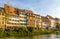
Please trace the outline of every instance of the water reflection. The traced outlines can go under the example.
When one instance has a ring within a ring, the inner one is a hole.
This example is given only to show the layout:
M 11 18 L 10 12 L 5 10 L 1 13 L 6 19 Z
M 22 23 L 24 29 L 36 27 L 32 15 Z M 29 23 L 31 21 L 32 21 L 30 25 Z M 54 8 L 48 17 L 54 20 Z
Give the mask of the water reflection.
M 41 35 L 37 36 L 27 37 L 19 37 L 21 38 L 16 37 L 4 38 L 0 38 L 1 39 L 60 39 L 60 35 L 51 34 L 49 35 Z

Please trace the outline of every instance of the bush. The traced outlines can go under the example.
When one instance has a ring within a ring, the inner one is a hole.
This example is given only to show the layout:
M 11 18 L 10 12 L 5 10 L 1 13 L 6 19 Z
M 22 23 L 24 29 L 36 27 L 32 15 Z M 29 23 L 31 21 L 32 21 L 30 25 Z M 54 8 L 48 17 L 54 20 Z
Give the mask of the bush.
M 46 34 L 50 34 L 55 33 L 56 35 L 56 33 L 60 34 L 60 31 L 56 31 L 52 30 L 48 29 L 50 30 L 40 29 L 38 30 L 31 27 L 29 28 L 23 27 L 19 27 L 21 28 L 9 29 L 2 29 L 1 27 L 0 32 L 0 37 L 11 37 L 12 36 L 16 37 L 25 36 L 23 37 L 28 36 L 39 35 Z

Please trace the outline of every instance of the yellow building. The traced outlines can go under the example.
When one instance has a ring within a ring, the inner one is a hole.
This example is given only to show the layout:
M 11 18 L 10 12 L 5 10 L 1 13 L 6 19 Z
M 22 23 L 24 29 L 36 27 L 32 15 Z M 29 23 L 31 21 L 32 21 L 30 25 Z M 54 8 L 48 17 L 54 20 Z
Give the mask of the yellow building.
M 33 11 L 30 10 L 20 9 L 14 7 L 6 4 L 4 4 L 4 8 L 3 9 L 1 8 L 0 12 L 0 16 L 1 20 L 0 18 L 1 23 L 1 27 L 3 23 L 5 27 L 10 28 L 23 26 L 30 27 L 41 27 L 41 22 L 40 18 L 41 20 L 40 15 L 34 14 Z
M 4 8 L 1 8 L 0 6 L 0 28 L 4 28 L 5 26 L 5 15 Z
M 6 15 L 5 14 L 6 18 L 6 27 L 10 27 L 11 29 L 11 25 L 13 27 L 15 27 L 19 26 L 19 17 L 17 13 L 16 8 L 13 7 L 6 4 L 5 3 L 4 7 Z

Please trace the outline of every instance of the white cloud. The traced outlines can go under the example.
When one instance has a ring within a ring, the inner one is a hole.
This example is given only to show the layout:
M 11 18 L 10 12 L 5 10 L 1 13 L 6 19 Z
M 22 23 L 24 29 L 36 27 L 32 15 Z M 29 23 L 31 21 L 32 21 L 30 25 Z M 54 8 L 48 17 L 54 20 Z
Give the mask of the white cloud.
M 48 14 L 54 17 L 56 17 L 60 18 L 60 0 L 45 0 L 44 2 L 44 0 L 40 2 L 37 4 L 41 4 L 37 6 L 39 7 L 36 6 L 35 8 L 41 11 L 38 12 L 39 11 L 35 11 L 37 12 L 43 15 L 47 15 Z
M 54 4 L 50 6 L 47 12 L 47 14 L 51 15 L 51 16 L 60 18 L 60 0 L 54 0 L 53 3 Z
M 49 7 L 51 8 L 47 11 L 50 12 L 48 14 L 52 15 L 52 16 L 60 18 L 60 5 L 55 6 Z
M 57 17 L 60 18 L 60 0 L 26 0 L 26 1 L 24 0 L 24 2 L 23 1 L 22 2 L 19 0 L 19 1 L 16 0 L 16 1 L 12 0 L 10 1 L 10 4 L 11 4 L 16 7 L 15 7 L 24 8 L 24 9 L 30 9 L 30 10 L 33 10 L 34 12 L 42 15 L 47 15 L 48 14 L 54 17 Z M 28 1 L 27 3 L 26 1 Z M 2 2 L 0 2 L 1 4 Z M 24 2 L 26 2 L 25 4 Z M 1 0 L 2 1 L 2 0 Z M 4 1 L 3 2 L 4 2 Z M 6 2 L 6 1 L 5 1 Z

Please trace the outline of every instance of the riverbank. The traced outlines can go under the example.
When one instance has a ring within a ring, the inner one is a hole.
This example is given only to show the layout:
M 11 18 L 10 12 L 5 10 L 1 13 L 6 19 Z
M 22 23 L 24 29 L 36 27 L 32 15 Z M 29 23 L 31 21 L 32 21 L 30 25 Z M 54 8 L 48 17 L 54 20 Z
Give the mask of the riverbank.
M 26 36 L 28 37 L 10 37 L 0 38 L 1 39 L 60 39 L 60 35 L 52 34 L 48 34 L 50 35 L 38 35 L 34 36 L 36 35 L 30 37 Z
M 37 29 L 31 28 L 22 27 L 20 28 L 8 29 L 4 29 L 0 28 L 0 37 L 23 37 L 30 36 L 37 35 L 50 34 L 60 34 L 60 31 L 57 31 L 49 29 L 47 30 L 43 29 L 39 29 L 35 28 Z

